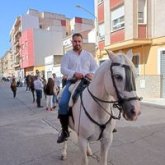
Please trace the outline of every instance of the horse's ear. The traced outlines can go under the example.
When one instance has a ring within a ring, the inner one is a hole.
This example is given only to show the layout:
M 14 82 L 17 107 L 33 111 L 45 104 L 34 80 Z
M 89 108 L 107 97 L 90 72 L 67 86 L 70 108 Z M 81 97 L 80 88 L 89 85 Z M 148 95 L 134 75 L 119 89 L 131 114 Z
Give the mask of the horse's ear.
M 113 60 L 114 55 L 115 56 L 114 52 L 110 51 L 109 52 L 106 48 L 105 50 L 107 53 L 110 59 Z
M 126 56 L 130 59 L 128 60 L 132 61 L 133 55 L 132 49 L 129 49 L 126 54 Z

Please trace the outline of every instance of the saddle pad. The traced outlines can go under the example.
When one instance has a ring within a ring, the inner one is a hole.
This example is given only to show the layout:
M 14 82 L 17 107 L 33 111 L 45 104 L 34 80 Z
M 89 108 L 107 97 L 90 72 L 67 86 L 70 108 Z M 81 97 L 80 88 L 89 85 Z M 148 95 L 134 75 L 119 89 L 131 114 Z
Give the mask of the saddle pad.
M 80 80 L 78 81 L 74 84 L 71 84 L 69 88 L 70 93 L 71 91 L 71 96 L 69 102 L 69 107 L 72 107 L 73 106 L 73 102 L 72 97 L 74 93 L 74 92 L 81 81 Z

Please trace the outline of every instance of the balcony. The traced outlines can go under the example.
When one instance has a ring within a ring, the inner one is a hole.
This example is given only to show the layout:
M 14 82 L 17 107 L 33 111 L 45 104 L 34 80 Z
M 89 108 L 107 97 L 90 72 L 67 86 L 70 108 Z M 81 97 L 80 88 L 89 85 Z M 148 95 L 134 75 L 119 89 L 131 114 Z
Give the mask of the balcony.
M 19 63 L 15 63 L 14 66 L 14 68 L 20 68 L 20 64 Z

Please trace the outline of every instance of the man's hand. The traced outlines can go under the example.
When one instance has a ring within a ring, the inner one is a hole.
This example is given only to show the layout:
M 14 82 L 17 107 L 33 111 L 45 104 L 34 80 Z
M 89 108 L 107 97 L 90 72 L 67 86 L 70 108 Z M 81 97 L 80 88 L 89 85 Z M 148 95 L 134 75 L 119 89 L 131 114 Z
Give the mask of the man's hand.
M 84 76 L 91 80 L 93 79 L 94 74 L 93 73 L 89 73 Z
M 76 72 L 75 71 L 74 76 L 77 80 L 78 78 L 78 80 L 83 78 L 84 76 L 82 73 Z

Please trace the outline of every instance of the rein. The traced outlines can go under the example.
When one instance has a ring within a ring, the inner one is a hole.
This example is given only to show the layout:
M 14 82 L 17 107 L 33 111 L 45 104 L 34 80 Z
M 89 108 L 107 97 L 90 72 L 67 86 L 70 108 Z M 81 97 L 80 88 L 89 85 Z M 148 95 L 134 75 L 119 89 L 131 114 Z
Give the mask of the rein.
M 100 99 L 92 94 L 93 93 L 89 90 L 89 86 L 87 86 L 87 89 L 89 93 L 93 99 L 104 111 L 105 112 L 110 116 L 108 120 L 103 124 L 101 124 L 94 120 L 87 111 L 84 105 L 82 97 L 83 92 L 80 93 L 80 98 L 81 104 L 85 113 L 90 120 L 95 124 L 100 127 L 101 131 L 99 136 L 98 139 L 99 141 L 102 138 L 103 132 L 106 127 L 106 126 L 111 120 L 112 119 L 118 119 L 118 121 L 121 117 L 122 108 L 118 103 L 118 101 L 107 101 Z M 101 102 L 113 104 L 114 109 L 115 108 L 118 108 L 119 110 L 119 115 L 117 117 L 112 114 L 112 110 L 110 114 L 99 102 Z
M 91 91 L 90 92 L 89 87 L 87 87 L 87 89 L 89 93 L 93 99 L 102 109 L 103 110 L 105 110 L 103 111 L 110 115 L 113 119 L 118 119 L 118 121 L 121 117 L 121 114 L 122 108 L 118 103 L 118 101 L 106 101 L 99 98 L 93 95 Z M 118 109 L 119 110 L 119 114 L 118 117 L 117 117 L 112 114 L 112 110 L 110 114 L 101 104 L 100 103 L 100 102 L 113 104 L 113 107 Z
M 113 101 L 103 100 L 99 98 L 92 94 L 93 93 L 89 90 L 89 86 L 87 86 L 87 89 L 89 93 L 92 98 L 101 108 L 101 110 L 102 110 L 107 113 L 110 117 L 109 117 L 108 121 L 103 124 L 101 124 L 94 120 L 87 111 L 84 105 L 82 97 L 83 92 L 80 93 L 80 96 L 81 104 L 85 113 L 90 120 L 95 124 L 100 127 L 101 131 L 98 139 L 99 140 L 102 138 L 103 132 L 106 127 L 106 126 L 111 120 L 112 119 L 118 119 L 118 121 L 121 117 L 121 115 L 123 108 L 122 104 L 127 101 L 135 100 L 139 100 L 139 101 L 143 99 L 141 98 L 140 98 L 136 96 L 137 97 L 122 98 L 119 94 L 119 92 L 117 88 L 113 74 L 113 70 L 112 67 L 115 66 L 128 67 L 126 68 L 131 69 L 126 65 L 122 65 L 119 63 L 112 63 L 110 67 L 112 81 L 113 83 L 113 85 L 115 89 L 118 100 L 117 101 Z M 112 109 L 110 114 L 103 106 L 102 106 L 100 102 L 104 103 L 113 104 L 113 107 L 118 109 L 119 111 L 119 112 L 118 116 L 114 116 L 112 111 Z
M 82 92 L 80 95 L 81 104 L 83 108 L 85 113 L 90 120 L 95 124 L 100 127 L 101 131 L 99 136 L 98 139 L 99 141 L 101 139 L 103 132 L 106 127 L 107 124 L 111 121 L 112 117 L 111 115 L 110 117 L 106 123 L 105 124 L 101 124 L 94 120 L 87 111 L 84 105 L 82 98 Z

